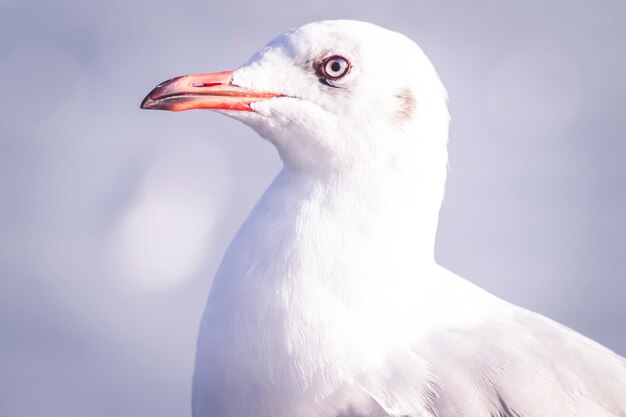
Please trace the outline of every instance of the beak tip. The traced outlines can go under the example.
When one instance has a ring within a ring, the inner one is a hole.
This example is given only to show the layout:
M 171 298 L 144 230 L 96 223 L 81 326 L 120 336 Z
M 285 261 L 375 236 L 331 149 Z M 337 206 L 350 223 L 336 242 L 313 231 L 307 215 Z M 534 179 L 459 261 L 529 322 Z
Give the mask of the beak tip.
M 140 109 L 153 109 L 153 106 L 155 102 L 150 97 L 150 95 L 147 95 L 142 101 L 140 105 Z

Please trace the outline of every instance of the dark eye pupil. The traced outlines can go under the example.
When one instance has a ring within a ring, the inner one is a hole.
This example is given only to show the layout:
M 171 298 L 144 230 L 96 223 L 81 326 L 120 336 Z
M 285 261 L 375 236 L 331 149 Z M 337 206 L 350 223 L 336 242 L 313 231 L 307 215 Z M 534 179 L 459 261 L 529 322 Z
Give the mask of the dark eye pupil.
M 339 72 L 341 69 L 341 64 L 338 62 L 336 61 L 331 64 L 331 70 L 334 72 Z

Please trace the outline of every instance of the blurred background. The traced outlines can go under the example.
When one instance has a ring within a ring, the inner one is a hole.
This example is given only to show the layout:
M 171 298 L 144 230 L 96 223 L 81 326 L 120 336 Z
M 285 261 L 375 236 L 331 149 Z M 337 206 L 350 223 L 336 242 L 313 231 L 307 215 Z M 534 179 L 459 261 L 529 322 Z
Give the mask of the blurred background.
M 0 0 L 0 416 L 35 416 L 190 416 L 190 385 L 197 326 L 215 270 L 233 234 L 281 165 L 275 151 L 248 128 L 220 115 L 201 111 L 178 114 L 138 110 L 141 99 L 159 82 L 179 74 L 234 69 L 277 34 L 306 22 L 329 18 L 364 19 L 406 33 L 425 49 L 448 87 L 452 117 L 449 181 L 441 218 L 437 256 L 440 263 L 502 297 L 554 318 L 624 355 L 626 351 L 626 137 L 626 54 L 626 2 L 581 0 L 375 1 L 318 0 L 309 4 L 275 0 L 88 1 Z

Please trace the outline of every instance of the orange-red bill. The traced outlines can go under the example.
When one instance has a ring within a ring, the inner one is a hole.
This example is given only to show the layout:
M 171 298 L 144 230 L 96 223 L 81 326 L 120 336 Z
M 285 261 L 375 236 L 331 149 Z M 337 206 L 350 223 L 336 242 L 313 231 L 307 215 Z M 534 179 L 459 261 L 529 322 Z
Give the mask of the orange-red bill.
M 160 84 L 151 91 L 142 102 L 140 108 L 145 109 L 151 109 L 175 111 L 180 111 L 194 109 L 214 109 L 246 111 L 252 111 L 250 103 L 281 96 L 277 93 L 251 91 L 232 84 L 232 71 L 225 71 L 216 73 L 187 75 L 171 79 Z

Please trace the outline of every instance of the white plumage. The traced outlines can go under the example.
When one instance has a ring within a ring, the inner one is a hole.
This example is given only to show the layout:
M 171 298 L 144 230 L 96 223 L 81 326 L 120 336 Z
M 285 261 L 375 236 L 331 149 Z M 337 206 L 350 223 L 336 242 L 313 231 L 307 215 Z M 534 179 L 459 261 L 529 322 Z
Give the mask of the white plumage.
M 434 241 L 446 174 L 448 126 L 447 95 L 433 67 L 417 45 L 404 36 L 370 24 L 351 21 L 328 21 L 309 24 L 279 36 L 232 75 L 231 84 L 249 91 L 277 93 L 281 96 L 251 102 L 252 111 L 220 110 L 252 127 L 277 148 L 285 165 L 235 237 L 214 280 L 200 329 L 193 385 L 193 417 L 318 417 L 351 416 L 475 417 L 626 417 L 626 361 L 610 350 L 542 316 L 502 301 L 434 263 Z M 329 78 L 323 67 L 329 57 L 345 58 L 350 70 L 339 78 Z

